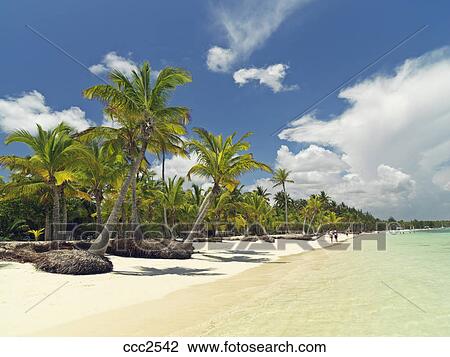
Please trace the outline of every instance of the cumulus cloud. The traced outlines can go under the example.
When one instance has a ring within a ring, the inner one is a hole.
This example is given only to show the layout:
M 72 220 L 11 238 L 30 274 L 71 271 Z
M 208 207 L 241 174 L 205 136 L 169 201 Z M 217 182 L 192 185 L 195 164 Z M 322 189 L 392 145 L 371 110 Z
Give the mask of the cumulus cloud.
M 35 90 L 30 92 L 26 93 L 19 97 L 8 97 L 0 100 L 0 127 L 3 132 L 10 132 L 17 129 L 23 129 L 32 132 L 36 132 L 36 124 L 40 125 L 45 129 L 50 129 L 56 127 L 59 123 L 63 122 L 78 130 L 83 130 L 95 124 L 85 117 L 85 112 L 78 107 L 73 107 L 59 111 L 53 110 L 45 104 L 45 97 L 38 91 Z
M 165 160 L 165 177 L 185 177 L 190 168 L 196 164 L 195 156 L 185 157 L 177 156 L 173 156 Z M 185 188 L 190 187 L 193 183 L 205 189 L 211 186 L 208 180 L 205 178 L 193 175 L 190 182 L 186 180 Z M 152 170 L 156 173 L 157 177 L 161 177 L 162 166 L 161 163 L 156 163 L 152 166 Z
M 261 85 L 265 85 L 272 89 L 273 93 L 274 92 L 286 91 L 298 89 L 298 85 L 283 85 L 283 81 L 286 75 L 286 71 L 289 67 L 284 64 L 277 64 L 262 68 L 244 68 L 239 70 L 234 73 L 233 78 L 235 82 L 241 86 L 245 85 L 251 81 L 258 81 Z
M 126 58 L 119 55 L 114 51 L 111 51 L 104 56 L 100 63 L 90 66 L 89 69 L 92 73 L 98 75 L 102 75 L 108 73 L 113 70 L 117 70 L 123 73 L 128 76 L 130 76 L 132 72 L 138 69 L 137 64 L 130 58 Z M 151 73 L 152 78 L 156 78 L 160 72 L 156 70 L 152 70 Z
M 450 197 L 448 193 L 450 186 L 450 140 L 447 133 L 450 123 L 450 102 L 447 97 L 450 92 L 450 52 L 448 48 L 443 48 L 406 61 L 391 74 L 381 74 L 365 80 L 341 91 L 338 96 L 348 103 L 347 109 L 330 120 L 322 120 L 314 114 L 307 115 L 293 122 L 278 135 L 282 139 L 295 142 L 313 143 L 327 147 L 338 153 L 343 164 L 342 171 L 319 169 L 320 177 L 329 176 L 321 186 L 332 190 L 345 201 L 351 200 L 361 208 L 379 207 L 375 212 L 383 216 L 395 213 L 401 217 L 446 217 L 448 209 L 445 203 Z M 279 153 L 280 164 L 292 167 L 292 161 L 300 162 L 293 168 L 298 176 L 305 175 L 300 168 L 304 152 L 294 155 L 295 160 L 282 160 L 283 152 Z
M 89 69 L 91 72 L 97 75 L 101 75 L 111 71 L 113 69 L 121 71 L 127 75 L 131 75 L 132 71 L 137 69 L 137 65 L 133 60 L 117 55 L 117 52 L 111 51 L 104 56 L 101 63 L 90 66 Z
M 227 47 L 212 46 L 209 50 L 207 56 L 207 66 L 211 71 L 220 72 L 226 72 L 230 70 L 236 62 L 247 58 L 252 54 L 254 50 L 260 47 L 292 12 L 311 0 L 245 0 L 239 1 L 228 2 L 226 7 L 217 7 L 215 15 L 226 36 Z

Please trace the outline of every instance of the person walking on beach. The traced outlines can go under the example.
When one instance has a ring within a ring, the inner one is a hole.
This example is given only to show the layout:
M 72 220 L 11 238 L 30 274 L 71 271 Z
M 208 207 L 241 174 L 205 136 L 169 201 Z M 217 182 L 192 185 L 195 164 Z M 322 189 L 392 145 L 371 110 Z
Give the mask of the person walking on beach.
M 334 236 L 335 242 L 338 242 L 338 233 L 336 229 L 334 232 Z

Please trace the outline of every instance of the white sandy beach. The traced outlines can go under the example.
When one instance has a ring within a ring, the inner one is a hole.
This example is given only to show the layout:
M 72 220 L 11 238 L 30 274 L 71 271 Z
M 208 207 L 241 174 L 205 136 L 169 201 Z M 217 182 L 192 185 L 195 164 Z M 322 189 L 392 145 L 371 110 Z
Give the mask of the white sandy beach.
M 163 298 L 170 293 L 196 285 L 208 283 L 227 278 L 259 265 L 272 262 L 281 257 L 321 248 L 331 245 L 327 236 L 314 242 L 278 239 L 275 244 L 256 242 L 232 242 L 196 244 L 196 253 L 189 260 L 169 260 L 126 258 L 110 256 L 114 266 L 114 272 L 106 274 L 85 276 L 73 276 L 52 274 L 36 271 L 32 265 L 6 262 L 0 262 L 0 315 L 2 319 L 0 326 L 0 334 L 4 336 L 17 336 L 41 334 L 45 331 L 66 323 L 83 319 L 96 314 L 103 313 Z M 339 235 L 339 242 L 348 239 L 346 235 Z

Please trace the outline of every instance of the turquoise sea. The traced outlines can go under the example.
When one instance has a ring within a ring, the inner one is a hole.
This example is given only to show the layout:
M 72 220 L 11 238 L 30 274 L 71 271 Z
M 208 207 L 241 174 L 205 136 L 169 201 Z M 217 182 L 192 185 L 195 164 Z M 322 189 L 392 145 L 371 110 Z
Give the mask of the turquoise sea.
M 450 230 L 431 230 L 386 235 L 386 250 L 378 250 L 376 242 L 363 239 L 361 251 L 354 250 L 351 244 L 343 251 L 344 244 L 307 253 L 283 258 L 276 264 L 267 264 L 248 271 L 228 281 L 225 286 L 239 294 L 240 298 L 223 293 L 223 302 L 234 298 L 239 301 L 229 308 L 219 310 L 201 329 L 193 330 L 195 334 L 207 335 L 272 336 L 450 336 Z M 355 238 L 353 245 L 360 239 Z

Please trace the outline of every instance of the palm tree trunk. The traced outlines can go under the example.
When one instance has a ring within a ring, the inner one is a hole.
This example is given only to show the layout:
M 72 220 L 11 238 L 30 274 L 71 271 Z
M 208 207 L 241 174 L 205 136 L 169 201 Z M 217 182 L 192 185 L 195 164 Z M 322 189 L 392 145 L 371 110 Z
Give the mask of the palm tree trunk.
M 305 234 L 306 233 L 305 230 L 306 221 L 307 215 L 305 214 L 303 222 L 303 226 L 302 233 Z
M 67 204 L 63 185 L 61 185 L 60 199 L 61 201 L 61 226 L 60 228 L 63 233 L 63 237 L 61 238 L 66 239 L 66 232 L 65 234 L 67 227 Z
M 131 184 L 132 197 L 131 198 L 131 222 L 133 226 L 137 226 L 139 223 L 139 218 L 137 202 L 136 186 L 137 182 L 137 174 L 132 177 Z
M 53 219 L 52 223 L 53 225 L 52 240 L 57 240 L 58 238 L 59 227 L 60 221 L 60 195 L 59 188 L 55 185 L 57 184 L 52 184 L 53 204 L 53 210 L 52 215 L 53 215 L 52 219 Z
M 148 143 L 148 136 L 146 136 L 143 142 L 139 153 L 128 173 L 124 181 L 120 190 L 118 198 L 115 202 L 109 217 L 101 233 L 92 244 L 89 251 L 95 254 L 104 255 L 106 251 L 109 241 L 110 237 L 110 233 L 114 228 L 116 224 L 117 220 L 121 207 L 122 207 L 126 197 L 126 195 L 133 177 L 136 177 L 138 171 L 141 163 L 144 158 Z
M 163 183 L 165 183 L 165 150 L 163 150 L 162 153 L 162 158 L 161 162 L 162 170 L 161 175 Z M 165 206 L 163 206 L 163 216 L 164 224 L 167 228 L 168 224 L 167 210 Z
M 102 195 L 100 191 L 98 190 L 95 191 L 96 210 L 96 220 L 97 224 L 99 227 L 103 224 L 102 213 L 102 206 L 101 208 L 102 200 Z
M 46 208 L 45 219 L 45 230 L 44 237 L 45 241 L 50 241 L 51 239 L 51 218 L 50 211 L 49 207 Z
M 218 192 L 219 187 L 215 186 L 214 186 L 212 190 L 206 195 L 199 209 L 199 212 L 195 222 L 186 240 L 186 242 L 192 242 L 193 239 L 204 219 L 207 213 L 208 209 Z
M 309 224 L 307 233 L 309 233 L 310 228 L 314 220 L 317 213 L 317 210 L 315 209 Z
M 283 181 L 283 186 L 285 209 L 285 227 L 286 233 L 289 233 L 288 224 L 288 201 L 287 197 L 286 190 L 284 182 Z

